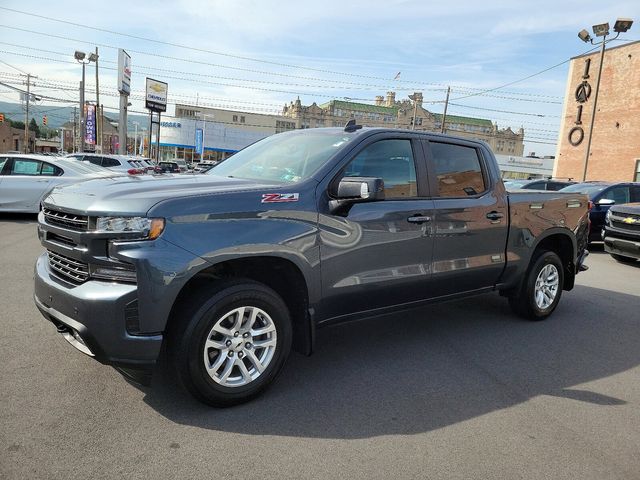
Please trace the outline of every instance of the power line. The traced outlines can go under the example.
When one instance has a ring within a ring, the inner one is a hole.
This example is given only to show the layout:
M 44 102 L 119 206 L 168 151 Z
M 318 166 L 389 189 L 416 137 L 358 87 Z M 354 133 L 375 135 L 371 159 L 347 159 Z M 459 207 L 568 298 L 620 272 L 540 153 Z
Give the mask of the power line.
M 450 102 L 449 105 L 453 105 L 459 107 L 471 109 L 489 111 L 493 112 L 506 113 L 518 115 L 532 116 L 537 117 L 552 117 L 559 118 L 559 116 L 557 115 L 540 114 L 524 112 L 518 112 L 503 110 L 486 108 L 482 107 L 472 106 L 453 103 Z
M 0 60 L 0 63 L 2 63 L 24 74 L 28 74 L 26 72 L 2 60 Z
M 498 95 L 491 95 L 483 93 L 478 94 L 483 96 L 518 101 L 524 101 L 528 102 L 562 104 L 561 102 L 552 100 L 535 100 L 531 98 L 557 99 L 562 97 L 520 92 L 502 92 L 505 94 L 525 96 L 530 98 L 519 98 L 510 96 Z M 258 83 L 267 83 L 277 85 L 301 86 L 315 88 L 344 88 L 344 84 L 379 89 L 387 89 L 389 85 L 379 85 L 363 83 L 337 81 L 326 79 L 315 79 L 323 82 L 340 83 L 339 86 L 316 85 L 288 83 L 283 83 L 267 81 L 258 81 Z M 209 78 L 216 78 L 236 81 L 257 82 L 253 80 L 215 75 L 194 73 L 177 70 L 159 68 L 140 65 L 136 67 L 145 70 L 191 75 Z M 29 46 L 6 42 L 0 42 L 0 44 L 23 49 L 48 53 L 67 57 L 69 53 L 44 49 Z M 408 89 L 428 91 L 445 91 L 445 88 L 429 88 L 422 86 L 407 86 L 403 89 Z M 478 90 L 471 87 L 455 87 L 458 91 L 467 92 Z M 117 62 L 106 60 L 100 62 L 117 65 Z M 309 77 L 301 77 L 299 78 L 310 79 Z M 365 88 L 357 88 L 361 90 L 365 90 Z M 75 63 L 69 61 L 70 65 Z
M 157 40 L 120 33 L 65 21 L 14 10 L 4 7 L 0 7 L 2 9 L 13 11 L 27 15 L 32 15 L 49 20 L 62 22 L 83 28 L 99 30 L 118 35 L 122 35 L 157 43 L 169 45 L 196 51 L 234 57 L 233 55 L 174 44 Z M 277 75 L 310 80 L 314 78 L 270 72 L 258 71 L 251 69 L 246 69 L 175 57 L 127 49 L 133 53 L 155 56 L 163 58 L 218 67 L 269 75 Z M 264 61 L 247 57 L 237 57 L 270 64 L 290 67 L 346 76 L 389 81 L 389 78 L 374 76 L 341 72 L 284 64 L 276 62 Z M 0 27 L 71 41 L 95 45 L 107 48 L 118 49 L 114 46 L 78 39 L 5 25 L 0 24 Z M 452 87 L 460 89 L 481 90 L 477 93 L 457 98 L 465 98 L 469 96 L 480 95 L 509 86 L 550 70 L 570 61 L 570 59 L 526 77 L 501 86 L 488 89 L 474 89 L 470 87 Z M 426 85 L 433 85 L 443 87 L 450 86 L 444 84 L 427 82 Z M 411 83 L 420 83 L 413 80 L 398 80 L 394 82 Z M 349 82 L 326 79 L 322 79 L 327 82 L 348 83 Z M 510 94 L 521 95 L 528 95 L 511 91 Z M 412 88 L 405 85 L 405 89 Z M 592 49 L 584 53 L 592 52 Z

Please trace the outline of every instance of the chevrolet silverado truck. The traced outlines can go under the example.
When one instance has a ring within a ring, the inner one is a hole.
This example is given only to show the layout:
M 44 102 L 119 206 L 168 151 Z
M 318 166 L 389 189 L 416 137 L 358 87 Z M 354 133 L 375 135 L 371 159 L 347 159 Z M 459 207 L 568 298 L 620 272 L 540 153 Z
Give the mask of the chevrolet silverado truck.
M 640 260 L 640 203 L 628 203 L 630 204 L 614 205 L 607 211 L 602 236 L 605 251 L 609 253 L 611 257 L 620 262 L 632 262 L 635 260 Z
M 554 311 L 564 290 L 570 290 L 587 254 L 588 200 L 585 195 L 534 191 L 506 193 L 492 150 L 483 142 L 429 133 L 391 129 L 363 129 L 352 121 L 346 127 L 297 130 L 274 135 L 252 144 L 203 175 L 156 178 L 149 176 L 114 177 L 55 188 L 43 201 L 38 226 L 39 239 L 46 250 L 35 264 L 35 304 L 67 341 L 81 351 L 128 374 L 152 368 L 162 351 L 178 382 L 201 401 L 219 407 L 247 401 L 262 392 L 276 378 L 292 349 L 310 355 L 318 327 L 419 307 L 427 303 L 496 291 L 506 297 L 517 314 L 533 320 L 543 320 Z

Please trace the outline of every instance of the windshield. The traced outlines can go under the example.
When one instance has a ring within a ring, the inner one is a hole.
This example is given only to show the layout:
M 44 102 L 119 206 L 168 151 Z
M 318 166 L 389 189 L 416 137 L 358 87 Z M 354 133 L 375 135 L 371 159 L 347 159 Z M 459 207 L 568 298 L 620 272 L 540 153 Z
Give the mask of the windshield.
M 559 190 L 562 192 L 570 192 L 591 195 L 599 192 L 605 189 L 609 185 L 595 184 L 573 184 L 575 185 L 568 186 Z
M 306 130 L 270 136 L 247 147 L 210 169 L 206 174 L 211 175 L 241 178 L 281 183 L 294 183 L 309 178 L 342 147 L 355 137 L 342 131 L 320 129 L 316 131 Z

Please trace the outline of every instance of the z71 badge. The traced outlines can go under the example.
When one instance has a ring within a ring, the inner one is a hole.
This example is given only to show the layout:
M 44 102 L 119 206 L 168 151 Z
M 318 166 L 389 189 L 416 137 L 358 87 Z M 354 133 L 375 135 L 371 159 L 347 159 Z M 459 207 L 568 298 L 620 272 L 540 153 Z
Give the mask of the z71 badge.
M 297 202 L 299 199 L 299 193 L 287 193 L 283 194 L 277 193 L 272 193 L 268 194 L 262 194 L 262 203 L 274 203 L 293 202 Z

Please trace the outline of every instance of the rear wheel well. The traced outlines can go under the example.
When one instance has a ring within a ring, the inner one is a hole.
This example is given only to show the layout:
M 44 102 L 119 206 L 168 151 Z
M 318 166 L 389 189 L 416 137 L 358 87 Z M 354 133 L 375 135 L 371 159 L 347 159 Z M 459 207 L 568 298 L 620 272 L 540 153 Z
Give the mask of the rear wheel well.
M 176 314 L 184 304 L 190 301 L 191 293 L 200 290 L 210 284 L 213 290 L 222 282 L 237 278 L 250 279 L 270 287 L 283 299 L 289 310 L 293 331 L 293 349 L 298 352 L 307 355 L 312 352 L 313 342 L 313 332 L 311 322 L 308 315 L 308 292 L 306 282 L 302 273 L 294 263 L 281 257 L 251 257 L 231 260 L 219 263 L 199 272 L 184 285 L 174 303 L 166 330 L 169 331 L 183 320 Z
M 535 250 L 531 258 L 534 260 L 541 251 L 551 251 L 556 253 L 561 259 L 564 269 L 564 290 L 570 290 L 574 287 L 575 275 L 574 252 L 573 244 L 569 236 L 561 234 L 555 234 L 547 237 L 540 241 Z

